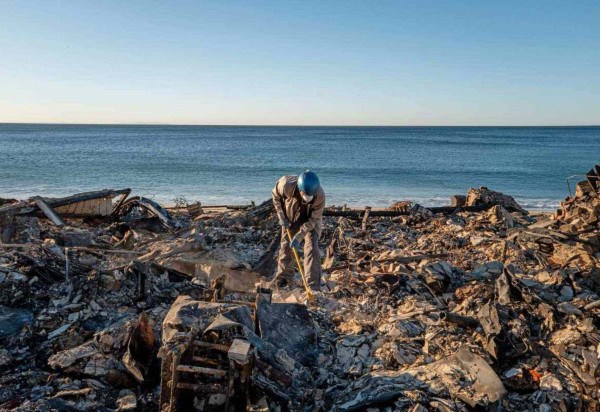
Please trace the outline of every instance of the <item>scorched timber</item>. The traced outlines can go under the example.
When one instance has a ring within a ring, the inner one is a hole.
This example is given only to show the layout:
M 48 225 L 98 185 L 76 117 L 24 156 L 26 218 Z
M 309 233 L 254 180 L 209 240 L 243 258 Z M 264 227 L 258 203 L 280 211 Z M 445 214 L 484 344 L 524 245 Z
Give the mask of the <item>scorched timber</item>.
M 434 214 L 451 214 L 462 211 L 467 212 L 479 212 L 487 210 L 494 205 L 475 205 L 477 206 L 453 207 L 435 207 L 427 208 Z M 323 214 L 325 216 L 342 217 L 359 218 L 363 217 L 365 211 L 364 209 L 358 210 L 325 210 Z M 410 211 L 398 210 L 369 210 L 369 217 L 390 217 L 405 216 L 410 214 Z

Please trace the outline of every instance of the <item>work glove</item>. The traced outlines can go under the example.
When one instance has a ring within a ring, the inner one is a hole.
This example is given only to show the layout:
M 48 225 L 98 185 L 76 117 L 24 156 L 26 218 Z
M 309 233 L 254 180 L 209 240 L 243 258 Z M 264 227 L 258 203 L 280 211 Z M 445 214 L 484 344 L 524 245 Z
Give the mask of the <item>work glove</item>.
M 290 246 L 292 248 L 299 250 L 300 246 L 301 243 L 303 239 L 303 235 L 301 233 L 297 233 L 292 239 Z
M 279 217 L 279 224 L 284 228 L 288 228 L 290 227 L 290 223 L 289 222 L 285 217 L 281 217 L 280 219 Z

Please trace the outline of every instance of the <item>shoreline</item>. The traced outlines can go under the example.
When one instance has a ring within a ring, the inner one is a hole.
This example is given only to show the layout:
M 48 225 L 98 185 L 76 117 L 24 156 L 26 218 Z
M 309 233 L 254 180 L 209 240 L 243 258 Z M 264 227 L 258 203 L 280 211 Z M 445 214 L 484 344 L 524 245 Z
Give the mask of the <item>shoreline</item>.
M 409 202 L 420 205 L 426 208 L 447 207 L 451 206 L 451 200 L 452 196 L 440 197 L 408 197 L 403 199 L 399 197 L 398 200 L 387 203 L 381 202 L 367 202 L 361 203 L 354 201 L 350 202 L 328 203 L 327 208 L 342 208 L 359 209 L 370 208 L 374 210 L 382 210 L 391 207 L 394 203 L 401 202 Z M 179 198 L 188 205 L 191 205 L 200 203 L 203 208 L 230 208 L 235 209 L 248 208 L 253 205 L 257 205 L 270 198 L 270 193 L 266 193 L 266 196 L 261 201 L 237 202 L 207 202 L 200 199 L 187 199 L 184 195 Z M 525 199 L 513 196 L 506 192 L 524 209 L 531 213 L 551 213 L 556 211 L 559 207 L 564 198 L 550 201 L 551 205 L 538 207 L 532 206 L 528 203 L 534 199 Z M 3 201 L 10 200 L 24 201 L 38 196 L 49 199 L 66 197 L 76 193 L 81 193 L 86 192 L 82 190 L 77 192 L 48 195 L 32 192 L 25 196 L 14 196 L 9 193 L 5 194 L 0 192 L 0 205 Z M 168 196 L 155 194 L 149 195 L 140 194 L 134 191 L 136 196 L 142 196 L 157 202 L 167 209 L 176 209 L 181 206 L 177 205 L 176 201 L 179 197 L 170 195 Z M 439 200 L 435 202 L 422 202 L 423 198 Z M 535 199 L 541 202 L 549 199 Z M 232 198 L 224 195 L 222 198 L 227 199 Z M 441 200 L 447 198 L 447 203 Z M 98 190 L 93 188 L 91 191 Z M 209 198 L 212 196 L 205 196 Z

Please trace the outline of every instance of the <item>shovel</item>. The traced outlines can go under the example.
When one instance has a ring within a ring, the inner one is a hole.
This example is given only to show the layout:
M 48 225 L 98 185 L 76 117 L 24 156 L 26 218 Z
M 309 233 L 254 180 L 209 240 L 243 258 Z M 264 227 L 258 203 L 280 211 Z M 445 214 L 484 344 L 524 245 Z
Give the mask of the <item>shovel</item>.
M 303 266 L 300 260 L 299 254 L 295 247 L 291 247 L 293 253 L 296 260 L 297 266 L 302 278 L 303 283 L 306 290 L 307 296 L 309 302 L 314 302 L 315 298 L 310 288 L 306 279 Z M 289 242 L 291 243 L 293 238 L 290 229 L 286 227 L 286 232 L 288 236 Z

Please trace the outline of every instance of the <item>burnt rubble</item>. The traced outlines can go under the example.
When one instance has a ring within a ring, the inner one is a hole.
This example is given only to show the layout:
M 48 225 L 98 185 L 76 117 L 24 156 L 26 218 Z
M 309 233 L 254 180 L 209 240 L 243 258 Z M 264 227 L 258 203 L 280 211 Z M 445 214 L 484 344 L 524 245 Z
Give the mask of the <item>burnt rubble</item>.
M 313 302 L 308 302 L 301 281 L 282 289 L 272 283 L 280 231 L 269 200 L 259 205 L 207 207 L 197 204 L 168 209 L 145 197 L 129 197 L 130 189 L 91 192 L 57 199 L 36 197 L 25 201 L 0 200 L 0 410 L 79 411 L 87 410 L 146 411 L 449 411 L 490 410 L 580 411 L 599 410 L 600 344 L 600 185 L 596 166 L 555 214 L 528 214 L 513 198 L 483 187 L 452 198 L 452 207 L 428 208 L 402 201 L 387 209 L 327 208 L 321 244 L 325 283 Z

